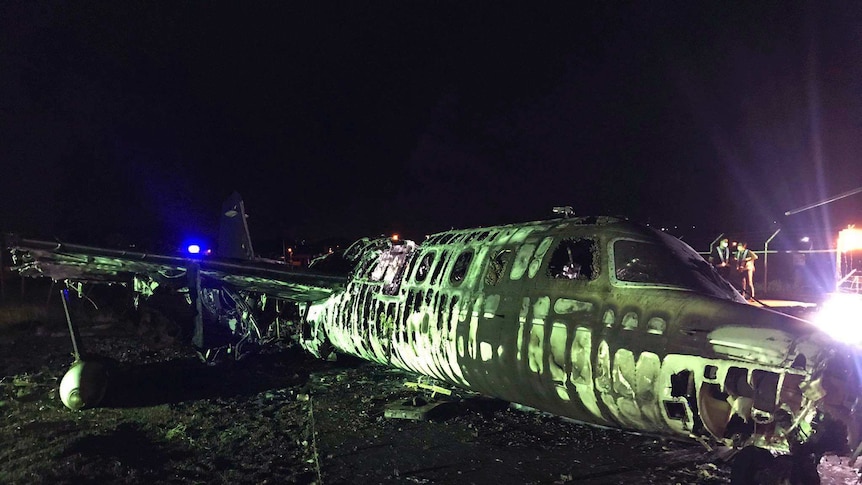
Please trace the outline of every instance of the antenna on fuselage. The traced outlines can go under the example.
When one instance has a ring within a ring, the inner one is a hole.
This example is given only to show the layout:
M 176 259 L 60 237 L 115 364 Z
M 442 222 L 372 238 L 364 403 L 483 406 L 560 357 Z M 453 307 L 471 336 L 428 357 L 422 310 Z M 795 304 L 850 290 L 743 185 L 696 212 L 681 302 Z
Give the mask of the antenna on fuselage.
M 573 217 L 575 213 L 572 206 L 556 206 L 551 210 L 555 214 L 561 214 L 565 218 Z

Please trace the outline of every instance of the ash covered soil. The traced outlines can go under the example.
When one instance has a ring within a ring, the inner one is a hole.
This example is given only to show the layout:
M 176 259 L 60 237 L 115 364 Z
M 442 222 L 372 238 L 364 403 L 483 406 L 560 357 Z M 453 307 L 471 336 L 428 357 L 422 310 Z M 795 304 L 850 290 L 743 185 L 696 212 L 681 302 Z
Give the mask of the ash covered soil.
M 383 417 L 387 406 L 431 397 L 403 385 L 418 378 L 408 373 L 343 358 L 334 363 L 316 359 L 295 348 L 273 348 L 237 361 L 226 359 L 207 367 L 164 321 L 137 322 L 124 313 L 72 311 L 87 351 L 107 359 L 112 377 L 102 407 L 75 412 L 63 407 L 56 388 L 72 360 L 70 339 L 57 297 L 48 306 L 4 303 L 7 322 L 0 325 L 0 483 L 17 484 L 44 483 L 488 483 L 691 483 L 710 484 L 729 483 L 729 465 L 712 463 L 702 446 L 580 425 L 553 416 L 513 409 L 507 403 L 457 391 L 459 398 L 443 407 L 447 412 L 433 421 L 416 421 Z

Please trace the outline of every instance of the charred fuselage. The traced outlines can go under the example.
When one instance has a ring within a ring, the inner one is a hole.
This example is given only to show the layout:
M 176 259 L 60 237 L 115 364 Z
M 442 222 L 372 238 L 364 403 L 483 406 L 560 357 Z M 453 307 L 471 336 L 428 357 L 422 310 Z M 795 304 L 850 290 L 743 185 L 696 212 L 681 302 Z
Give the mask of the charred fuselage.
M 860 423 L 851 415 L 860 394 L 852 350 L 834 341 L 806 321 L 749 305 L 693 249 L 663 233 L 611 218 L 581 218 L 447 232 L 430 236 L 420 247 L 407 242 L 361 253 L 345 290 L 310 306 L 306 322 L 310 330 L 306 348 L 318 354 L 330 344 L 335 350 L 386 365 L 392 365 L 486 394 L 585 422 L 647 432 L 708 440 L 738 446 L 752 444 L 786 450 L 810 441 L 819 423 L 828 421 L 831 436 L 818 435 L 821 449 L 845 451 L 858 446 Z
M 21 240 L 12 246 L 21 274 L 70 281 L 121 282 L 145 297 L 157 287 L 186 291 L 196 314 L 196 345 L 201 346 L 206 325 L 227 327 L 240 344 L 264 340 L 271 332 L 262 315 L 274 308 L 276 331 L 285 305 L 294 305 L 289 324 L 306 350 L 322 358 L 336 351 L 432 377 L 451 384 L 588 423 L 738 446 L 752 445 L 816 455 L 829 451 L 858 455 L 862 425 L 855 416 L 860 392 L 856 352 L 802 320 L 747 304 L 695 250 L 667 235 L 617 218 L 570 218 L 445 232 L 429 236 L 420 246 L 409 241 L 363 240 L 341 254 L 330 255 L 304 273 L 259 261 L 194 260 Z M 323 275 L 325 268 L 349 268 L 341 275 Z

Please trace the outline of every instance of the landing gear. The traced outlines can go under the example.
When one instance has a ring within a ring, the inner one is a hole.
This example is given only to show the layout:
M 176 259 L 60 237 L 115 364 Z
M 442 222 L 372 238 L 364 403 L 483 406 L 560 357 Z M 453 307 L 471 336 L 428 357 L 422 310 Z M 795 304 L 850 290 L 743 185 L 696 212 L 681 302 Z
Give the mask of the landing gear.
M 77 410 L 98 405 L 104 397 L 108 381 L 106 369 L 102 363 L 82 360 L 76 334 L 76 329 L 70 317 L 68 306 L 68 288 L 60 291 L 73 347 L 73 353 L 75 360 L 61 381 L 59 391 L 63 404 L 70 409 Z

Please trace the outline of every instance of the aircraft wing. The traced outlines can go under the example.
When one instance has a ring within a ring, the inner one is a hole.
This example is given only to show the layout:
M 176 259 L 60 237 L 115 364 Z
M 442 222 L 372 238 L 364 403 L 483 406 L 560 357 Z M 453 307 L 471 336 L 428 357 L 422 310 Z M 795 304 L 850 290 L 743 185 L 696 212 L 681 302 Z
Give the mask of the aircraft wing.
M 234 289 L 266 294 L 289 301 L 306 302 L 321 300 L 345 286 L 347 277 L 321 274 L 293 269 L 281 264 L 269 262 L 169 256 L 45 241 L 13 238 L 8 248 L 13 254 L 14 267 L 22 276 L 49 277 L 55 280 L 132 283 L 137 277 L 163 284 L 181 281 L 184 285 L 191 274 L 199 274 L 202 281 L 217 281 Z

